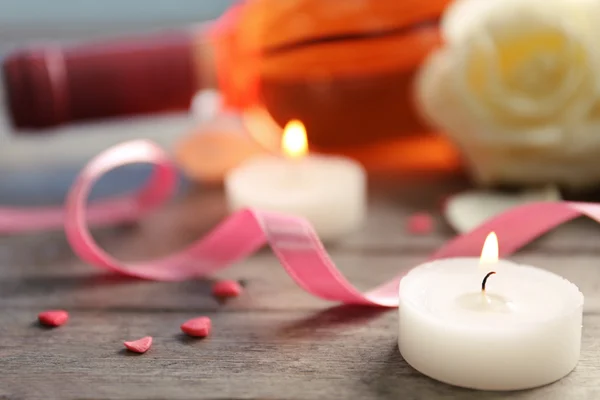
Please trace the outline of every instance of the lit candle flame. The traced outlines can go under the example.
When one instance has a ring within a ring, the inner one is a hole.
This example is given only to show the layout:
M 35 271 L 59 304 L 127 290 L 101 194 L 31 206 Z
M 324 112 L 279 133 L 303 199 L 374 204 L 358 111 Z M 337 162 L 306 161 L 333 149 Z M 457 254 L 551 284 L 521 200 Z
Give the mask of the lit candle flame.
M 481 254 L 480 261 L 480 265 L 493 264 L 497 262 L 499 257 L 499 251 L 497 235 L 492 231 L 487 237 L 484 243 Z
M 292 120 L 286 124 L 283 132 L 282 143 L 281 143 L 284 154 L 290 158 L 295 159 L 299 159 L 306 155 L 308 151 L 308 145 L 306 131 L 304 126 L 299 120 Z

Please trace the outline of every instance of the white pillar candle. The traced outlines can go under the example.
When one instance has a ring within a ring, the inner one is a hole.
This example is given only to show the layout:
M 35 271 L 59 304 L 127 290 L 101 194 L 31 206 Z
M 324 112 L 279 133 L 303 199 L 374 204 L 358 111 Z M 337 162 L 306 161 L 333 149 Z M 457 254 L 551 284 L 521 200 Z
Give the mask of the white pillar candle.
M 459 258 L 434 261 L 411 270 L 401 281 L 399 289 L 399 349 L 406 362 L 420 372 L 434 379 L 453 385 L 482 390 L 517 390 L 531 388 L 551 383 L 562 378 L 574 369 L 580 356 L 582 322 L 583 296 L 577 287 L 565 279 L 546 270 L 507 261 L 485 262 L 485 246 L 481 258 Z M 495 242 L 495 257 L 497 261 L 498 248 L 496 235 L 490 235 L 486 244 Z M 491 271 L 497 272 L 489 276 L 482 291 L 483 278 Z
M 366 205 L 366 174 L 364 168 L 356 162 L 344 157 L 307 154 L 308 147 L 304 128 L 300 122 L 292 121 L 286 126 L 282 141 L 284 156 L 280 157 L 274 155 L 260 156 L 251 159 L 229 173 L 225 180 L 225 187 L 229 208 L 233 211 L 248 207 L 271 211 L 275 211 L 303 217 L 310 221 L 320 238 L 325 241 L 335 240 L 358 229 L 364 221 Z

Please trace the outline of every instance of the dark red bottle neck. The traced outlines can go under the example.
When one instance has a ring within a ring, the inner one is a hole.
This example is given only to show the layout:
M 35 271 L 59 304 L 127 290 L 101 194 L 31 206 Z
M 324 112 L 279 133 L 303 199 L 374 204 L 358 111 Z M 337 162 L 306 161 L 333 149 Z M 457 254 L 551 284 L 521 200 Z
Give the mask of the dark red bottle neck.
M 72 47 L 46 46 L 14 52 L 4 60 L 3 71 L 7 100 L 12 123 L 18 129 L 37 130 L 71 122 L 187 109 L 194 94 L 201 86 L 199 68 L 194 53 L 194 36 L 189 32 L 175 32 L 137 38 L 82 44 Z

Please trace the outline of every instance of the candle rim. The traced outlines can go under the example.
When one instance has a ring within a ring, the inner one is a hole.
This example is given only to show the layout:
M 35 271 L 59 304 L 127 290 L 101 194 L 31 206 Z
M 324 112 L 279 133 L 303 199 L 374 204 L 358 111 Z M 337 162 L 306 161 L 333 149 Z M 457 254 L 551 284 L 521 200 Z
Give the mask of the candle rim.
M 569 305 L 557 313 L 545 318 L 539 318 L 529 321 L 523 321 L 520 325 L 500 326 L 478 326 L 468 325 L 469 330 L 475 329 L 485 332 L 509 332 L 517 330 L 521 331 L 526 327 L 536 328 L 541 324 L 550 324 L 571 314 L 584 305 L 584 296 L 579 287 L 560 275 L 542 268 L 530 265 L 517 263 L 506 259 L 500 258 L 497 263 L 508 263 L 513 266 L 536 271 L 559 279 L 566 284 L 566 290 L 568 290 L 569 298 L 573 300 L 573 305 Z M 444 327 L 460 328 L 465 326 L 459 322 L 440 319 L 437 315 L 430 312 L 426 312 L 410 298 L 406 297 L 403 293 L 402 287 L 406 285 L 406 279 L 410 277 L 415 271 L 439 265 L 440 262 L 450 261 L 455 262 L 478 262 L 480 257 L 449 257 L 446 258 L 429 261 L 416 266 L 406 273 L 402 278 L 398 286 L 398 294 L 400 302 L 400 307 L 405 304 L 420 312 L 420 314 L 434 324 L 438 324 L 443 323 Z M 473 287 L 473 293 L 481 292 L 481 287 Z M 500 266 L 496 271 L 501 271 L 502 266 Z

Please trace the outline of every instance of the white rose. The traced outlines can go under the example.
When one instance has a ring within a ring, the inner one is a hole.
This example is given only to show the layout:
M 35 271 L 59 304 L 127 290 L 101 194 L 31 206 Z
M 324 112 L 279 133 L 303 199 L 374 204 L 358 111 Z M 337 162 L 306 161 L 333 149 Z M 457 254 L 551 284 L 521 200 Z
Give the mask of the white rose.
M 600 75 L 597 27 L 600 22 L 600 0 L 459 0 L 448 9 L 441 24 L 445 46 L 432 54 L 424 64 L 417 80 L 417 100 L 423 113 L 431 122 L 450 136 L 464 152 L 474 177 L 480 183 L 538 184 L 555 182 L 572 188 L 600 182 L 600 164 L 591 160 L 600 155 L 600 132 L 593 118 L 596 110 L 600 129 Z

